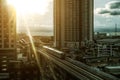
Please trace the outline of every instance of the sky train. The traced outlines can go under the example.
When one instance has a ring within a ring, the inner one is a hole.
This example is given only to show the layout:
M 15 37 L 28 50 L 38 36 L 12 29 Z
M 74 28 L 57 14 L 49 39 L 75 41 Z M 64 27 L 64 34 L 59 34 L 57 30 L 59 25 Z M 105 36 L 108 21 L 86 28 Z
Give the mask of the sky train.
M 61 59 L 65 59 L 65 53 L 54 48 L 52 48 L 48 46 L 43 46 L 43 49 L 47 51 L 46 52 L 50 53 L 52 55 Z

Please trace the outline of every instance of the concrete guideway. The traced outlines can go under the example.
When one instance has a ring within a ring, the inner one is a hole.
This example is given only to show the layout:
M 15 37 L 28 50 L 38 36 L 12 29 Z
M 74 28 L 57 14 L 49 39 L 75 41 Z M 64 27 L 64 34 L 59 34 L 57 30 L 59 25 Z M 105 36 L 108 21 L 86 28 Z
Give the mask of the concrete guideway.
M 43 50 L 38 50 L 36 51 L 46 57 L 50 56 L 49 57 L 49 59 L 53 61 L 54 63 L 62 68 L 68 72 L 76 77 L 77 77 L 78 80 L 108 80 L 106 79 L 113 80 L 120 80 L 118 79 L 117 78 L 110 75 L 103 75 L 105 74 L 102 75 L 98 72 L 93 72 L 95 71 L 91 72 L 93 70 L 90 70 L 90 68 L 84 66 L 85 68 L 79 66 L 75 64 L 73 63 L 75 62 L 72 62 L 69 60 L 68 59 L 64 60 L 58 58 L 52 55 L 51 55 Z

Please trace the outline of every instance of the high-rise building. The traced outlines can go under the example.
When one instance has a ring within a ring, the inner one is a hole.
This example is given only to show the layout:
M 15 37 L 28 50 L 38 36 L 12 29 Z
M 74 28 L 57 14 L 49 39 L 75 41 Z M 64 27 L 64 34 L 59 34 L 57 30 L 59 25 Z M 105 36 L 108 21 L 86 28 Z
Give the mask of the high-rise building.
M 84 42 L 88 41 L 92 41 L 93 37 L 93 11 L 94 13 L 93 8 L 93 4 L 94 4 L 93 0 L 54 0 L 54 28 L 55 42 L 55 46 L 59 48 L 67 47 L 78 48 L 83 45 Z
M 7 5 L 7 4 L 6 0 L 0 0 L 0 55 L 7 55 L 6 53 L 10 53 L 8 55 L 14 55 L 16 51 L 16 14 L 15 10 L 13 6 Z

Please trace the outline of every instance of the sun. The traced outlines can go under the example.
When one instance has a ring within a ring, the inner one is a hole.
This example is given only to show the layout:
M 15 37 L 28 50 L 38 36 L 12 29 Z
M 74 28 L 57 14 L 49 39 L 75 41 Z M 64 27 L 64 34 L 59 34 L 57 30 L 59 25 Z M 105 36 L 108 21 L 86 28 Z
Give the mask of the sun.
M 19 13 L 25 14 L 30 13 L 40 13 L 42 15 L 46 13 L 47 12 L 47 8 L 49 4 L 49 1 L 51 0 L 7 0 L 8 4 L 14 5 L 13 6 L 17 9 L 15 10 Z

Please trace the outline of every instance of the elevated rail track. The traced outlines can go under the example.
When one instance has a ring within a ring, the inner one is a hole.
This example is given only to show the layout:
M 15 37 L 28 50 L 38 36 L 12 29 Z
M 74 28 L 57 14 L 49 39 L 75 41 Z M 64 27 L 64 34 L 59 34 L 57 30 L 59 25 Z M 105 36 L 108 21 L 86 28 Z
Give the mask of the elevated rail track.
M 59 66 L 66 71 L 77 78 L 77 80 L 119 80 L 119 79 L 109 74 L 99 71 L 97 71 L 84 64 L 80 62 L 78 62 L 67 57 L 65 59 L 61 59 L 51 54 L 50 54 L 44 50 L 42 49 L 38 49 L 37 52 L 38 54 L 42 54 L 43 56 L 47 57 L 57 65 Z

